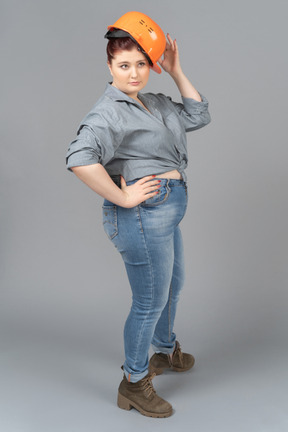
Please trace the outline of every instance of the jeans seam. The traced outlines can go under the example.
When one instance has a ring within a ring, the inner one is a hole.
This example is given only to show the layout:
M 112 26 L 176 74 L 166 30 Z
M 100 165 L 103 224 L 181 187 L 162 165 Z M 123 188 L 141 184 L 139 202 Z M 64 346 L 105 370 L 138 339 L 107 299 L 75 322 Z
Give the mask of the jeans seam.
M 103 215 L 103 226 L 109 239 L 112 240 L 118 235 L 118 221 L 117 206 L 115 205 L 111 206 L 107 206 L 103 205 L 102 207 Z M 108 234 L 108 231 L 106 231 L 105 226 L 106 224 L 110 224 L 113 226 L 114 230 L 113 234 Z M 110 223 L 107 219 L 107 222 L 104 217 L 104 216 L 107 217 L 110 211 L 113 217 L 113 223 Z
M 139 205 L 135 208 L 136 210 L 140 226 L 141 232 L 141 233 L 145 234 L 144 233 L 141 217 Z M 144 239 L 145 241 L 145 237 L 144 235 Z
M 141 229 L 141 232 L 143 236 L 144 241 L 145 249 L 149 263 L 151 282 L 151 301 L 152 303 L 154 293 L 153 289 L 154 281 L 154 276 L 153 272 L 151 259 L 147 245 L 143 228 L 140 211 L 140 207 L 138 206 L 137 205 L 136 209 Z M 140 340 L 141 340 L 145 326 L 145 323 L 149 317 L 151 313 L 151 309 L 150 309 L 145 316 L 145 320 L 143 320 L 141 330 L 140 328 L 139 334 L 138 341 L 136 349 L 136 354 L 134 360 L 133 367 L 134 369 L 136 362 L 137 364 L 138 357 Z
M 169 295 L 169 300 L 168 317 L 168 333 L 169 331 L 168 338 L 169 342 L 171 342 L 171 307 L 172 291 L 172 283 L 170 284 Z

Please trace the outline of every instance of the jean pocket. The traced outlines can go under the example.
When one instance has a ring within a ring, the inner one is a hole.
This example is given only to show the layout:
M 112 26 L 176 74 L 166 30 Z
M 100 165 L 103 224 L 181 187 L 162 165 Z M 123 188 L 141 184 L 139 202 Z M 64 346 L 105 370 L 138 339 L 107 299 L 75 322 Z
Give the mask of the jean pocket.
M 165 184 L 160 186 L 158 193 L 154 196 L 146 200 L 140 204 L 143 207 L 152 207 L 157 206 L 162 204 L 168 199 L 170 191 L 168 184 Z
M 107 206 L 103 205 L 102 209 L 103 225 L 104 230 L 110 240 L 111 240 L 118 234 L 117 213 L 117 208 L 114 204 L 114 206 Z

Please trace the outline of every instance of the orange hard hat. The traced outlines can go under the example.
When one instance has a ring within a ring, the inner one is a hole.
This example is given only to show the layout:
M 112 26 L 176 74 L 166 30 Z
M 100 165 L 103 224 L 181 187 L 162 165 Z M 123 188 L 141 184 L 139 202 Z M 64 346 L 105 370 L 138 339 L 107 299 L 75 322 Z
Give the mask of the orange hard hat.
M 164 52 L 166 45 L 166 40 L 165 35 L 161 28 L 149 17 L 143 13 L 132 11 L 134 12 L 129 12 L 120 17 L 113 25 L 108 26 L 109 33 L 119 29 L 130 34 L 145 52 L 148 56 L 152 63 L 151 69 L 160 74 L 162 69 L 157 64 L 157 62 Z

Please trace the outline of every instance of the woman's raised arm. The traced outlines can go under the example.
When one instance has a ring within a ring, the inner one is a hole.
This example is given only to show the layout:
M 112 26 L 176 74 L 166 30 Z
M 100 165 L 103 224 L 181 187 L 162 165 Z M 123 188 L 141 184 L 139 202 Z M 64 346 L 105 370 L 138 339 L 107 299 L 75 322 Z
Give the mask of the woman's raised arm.
M 191 98 L 199 102 L 202 102 L 201 96 L 183 72 L 180 63 L 178 47 L 176 39 L 173 41 L 168 32 L 167 37 L 167 41 L 166 48 L 163 55 L 163 59 L 160 59 L 159 62 L 162 68 L 172 77 L 178 88 L 182 96 L 187 98 Z

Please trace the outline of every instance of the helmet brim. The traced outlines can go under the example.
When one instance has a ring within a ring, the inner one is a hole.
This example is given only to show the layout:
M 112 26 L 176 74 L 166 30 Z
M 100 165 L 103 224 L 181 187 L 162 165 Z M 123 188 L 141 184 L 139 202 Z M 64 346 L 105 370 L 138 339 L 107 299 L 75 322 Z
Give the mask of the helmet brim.
M 157 73 L 160 74 L 162 73 L 162 69 L 160 67 L 157 63 L 154 63 L 153 67 L 152 65 L 151 68 L 152 70 Z

